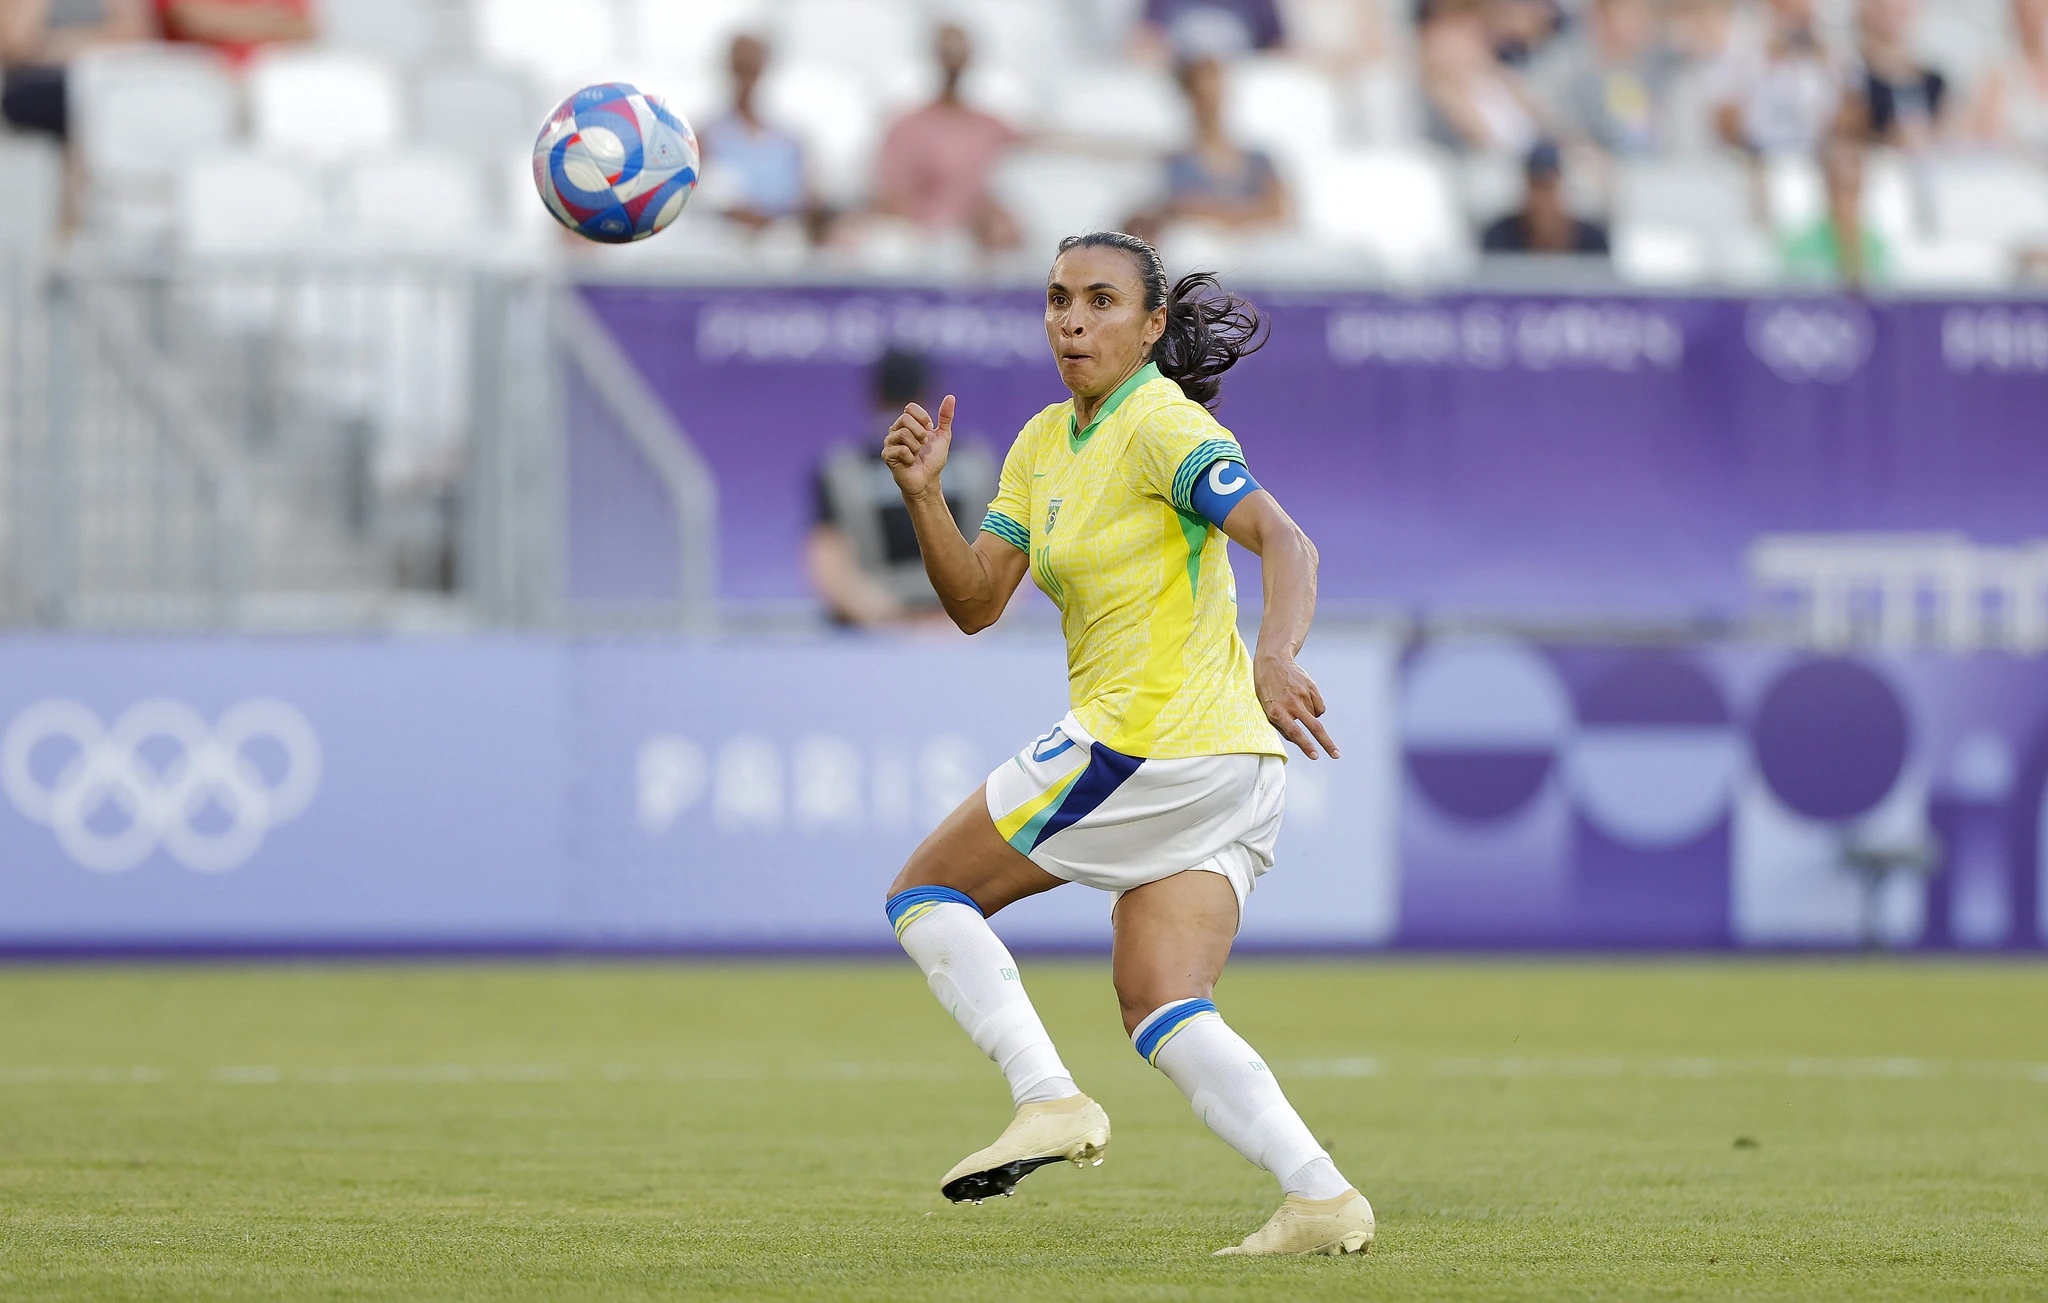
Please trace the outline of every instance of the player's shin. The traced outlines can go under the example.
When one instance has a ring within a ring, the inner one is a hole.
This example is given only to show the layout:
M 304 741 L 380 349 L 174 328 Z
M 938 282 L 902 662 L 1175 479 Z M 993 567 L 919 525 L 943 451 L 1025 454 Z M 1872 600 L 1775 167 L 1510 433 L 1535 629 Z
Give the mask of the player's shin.
M 1132 1034 L 1135 1047 L 1179 1088 L 1205 1123 L 1248 1160 L 1274 1174 L 1288 1194 L 1319 1200 L 1343 1195 L 1350 1187 L 1285 1096 L 1270 1070 L 1252 1047 L 1222 1020 L 1211 1001 L 1191 998 L 1164 1006 L 1142 1021 Z
M 1026 993 L 1015 961 L 969 896 L 945 887 L 917 887 L 898 893 L 887 902 L 887 911 L 902 946 L 923 971 L 935 996 L 973 1040 L 1004 1072 L 1016 1105 L 1062 1099 L 1080 1094 Z

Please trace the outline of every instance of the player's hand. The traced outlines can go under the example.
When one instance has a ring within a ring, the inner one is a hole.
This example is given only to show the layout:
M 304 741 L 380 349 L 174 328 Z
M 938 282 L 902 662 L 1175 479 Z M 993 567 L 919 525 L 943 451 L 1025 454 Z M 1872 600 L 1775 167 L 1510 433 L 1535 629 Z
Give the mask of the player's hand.
M 1308 759 L 1320 759 L 1317 743 L 1331 759 L 1339 758 L 1340 752 L 1320 721 L 1326 706 L 1317 685 L 1292 657 L 1275 655 L 1256 658 L 1254 666 L 1255 690 L 1268 719 L 1281 734 L 1296 745 Z
M 907 499 L 921 497 L 938 490 L 941 471 L 948 460 L 956 398 L 948 394 L 940 404 L 935 420 L 919 403 L 910 403 L 892 425 L 884 444 L 883 456 L 900 490 Z

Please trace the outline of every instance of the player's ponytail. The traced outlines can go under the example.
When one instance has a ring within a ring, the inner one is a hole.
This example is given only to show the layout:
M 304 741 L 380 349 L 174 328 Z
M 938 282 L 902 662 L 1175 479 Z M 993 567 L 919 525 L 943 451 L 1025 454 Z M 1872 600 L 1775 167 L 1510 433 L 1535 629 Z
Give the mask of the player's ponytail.
M 1065 238 L 1058 247 L 1061 254 L 1075 247 L 1111 247 L 1130 253 L 1140 273 L 1147 311 L 1166 306 L 1166 329 L 1150 355 L 1162 374 L 1176 382 L 1188 398 L 1213 410 L 1219 400 L 1221 376 L 1241 358 L 1265 345 L 1270 323 L 1246 300 L 1224 291 L 1216 275 L 1198 272 L 1182 277 L 1169 288 L 1163 262 L 1152 244 L 1124 232 L 1094 232 Z

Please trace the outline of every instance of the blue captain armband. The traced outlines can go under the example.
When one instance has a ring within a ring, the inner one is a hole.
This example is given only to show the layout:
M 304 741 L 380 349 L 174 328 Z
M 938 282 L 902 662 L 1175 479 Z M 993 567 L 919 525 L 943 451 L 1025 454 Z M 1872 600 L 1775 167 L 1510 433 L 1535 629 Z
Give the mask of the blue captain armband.
M 1261 487 L 1243 463 L 1234 457 L 1216 459 L 1195 477 L 1189 493 L 1190 505 L 1195 513 L 1219 528 L 1237 504 Z

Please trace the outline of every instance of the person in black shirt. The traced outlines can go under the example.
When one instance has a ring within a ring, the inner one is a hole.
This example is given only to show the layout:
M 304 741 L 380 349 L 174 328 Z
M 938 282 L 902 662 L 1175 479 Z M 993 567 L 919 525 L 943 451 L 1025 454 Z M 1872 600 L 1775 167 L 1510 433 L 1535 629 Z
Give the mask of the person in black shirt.
M 1522 208 L 1493 222 L 1482 235 L 1482 249 L 1488 253 L 1578 254 L 1606 256 L 1609 251 L 1607 231 L 1601 226 L 1571 214 L 1564 201 L 1560 154 L 1555 144 L 1545 141 L 1532 148 L 1525 159 L 1526 194 Z
M 936 620 L 950 628 L 926 575 L 914 529 L 892 476 L 878 454 L 889 424 L 908 402 L 928 402 L 928 367 L 923 356 L 892 348 L 877 362 L 873 377 L 872 437 L 832 447 L 816 466 L 812 476 L 813 522 L 806 548 L 806 563 L 811 582 L 835 624 L 869 626 Z M 973 535 L 994 492 L 997 468 L 989 450 L 964 440 L 954 447 L 945 488 L 946 502 L 964 534 Z
M 1860 112 L 1867 139 L 1871 144 L 1916 151 L 1932 143 L 1940 131 L 1948 86 L 1942 74 L 1919 63 L 1910 45 L 1914 18 L 1913 0 L 1864 0 L 1857 11 L 1863 69 L 1860 105 L 1851 104 L 1851 113 Z

